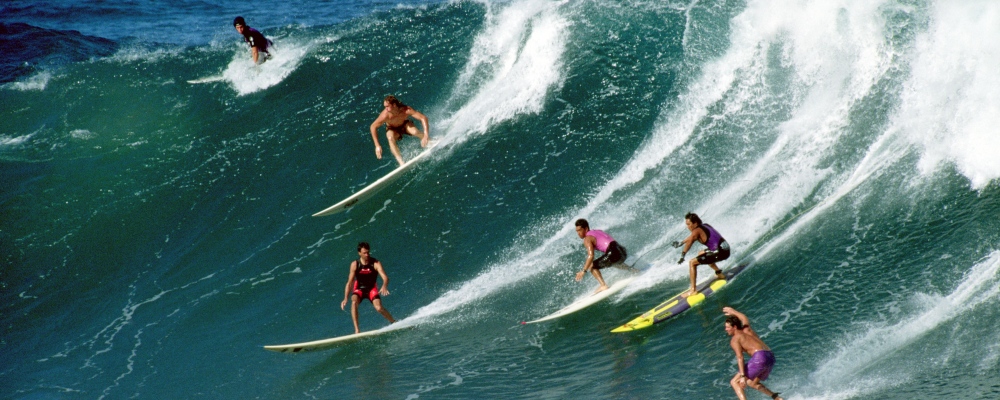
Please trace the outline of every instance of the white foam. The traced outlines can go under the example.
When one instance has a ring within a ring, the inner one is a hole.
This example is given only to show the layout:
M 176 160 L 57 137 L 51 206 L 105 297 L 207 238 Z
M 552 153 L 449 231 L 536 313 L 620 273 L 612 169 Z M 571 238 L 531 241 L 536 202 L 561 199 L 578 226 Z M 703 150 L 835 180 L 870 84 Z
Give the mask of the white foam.
M 809 377 L 808 382 L 795 389 L 806 398 L 839 399 L 866 395 L 904 384 L 911 379 L 922 379 L 919 367 L 906 362 L 898 363 L 882 363 L 873 367 L 874 363 L 891 358 L 892 354 L 905 350 L 925 335 L 988 302 L 995 301 L 1000 293 L 998 282 L 1000 267 L 1000 252 L 994 252 L 985 259 L 972 267 L 960 284 L 950 293 L 944 296 L 932 293 L 916 293 L 910 298 L 918 311 L 898 322 L 872 321 L 867 323 L 868 329 L 848 335 L 832 353 L 826 357 Z
M 254 65 L 248 47 L 244 45 L 239 45 L 239 50 L 222 74 L 223 78 L 241 95 L 245 95 L 269 88 L 281 82 L 296 69 L 313 46 L 314 42 L 301 42 L 291 38 L 284 38 L 269 50 L 273 56 L 261 65 Z M 264 57 L 261 52 L 260 57 Z
M 1000 42 L 990 39 L 1000 37 L 1000 3 L 993 1 L 931 2 L 929 30 L 918 35 L 909 78 L 905 85 L 900 109 L 894 120 L 895 127 L 923 149 L 920 167 L 922 172 L 928 173 L 945 163 L 953 164 L 959 172 L 966 176 L 974 188 L 981 188 L 1000 176 L 1000 137 L 997 133 L 1000 119 L 1000 78 L 996 68 L 1000 63 Z
M 534 0 L 515 1 L 496 13 L 490 8 L 484 30 L 476 37 L 468 62 L 464 67 L 446 108 L 459 103 L 458 109 L 442 121 L 441 125 L 447 127 L 444 142 L 462 142 L 474 133 L 482 133 L 493 125 L 522 115 L 540 112 L 546 96 L 550 91 L 558 89 L 562 83 L 562 56 L 565 50 L 568 22 L 559 12 L 560 3 Z
M 45 71 L 40 71 L 21 81 L 9 82 L 2 85 L 1 87 L 8 89 L 22 91 L 44 91 L 48 83 L 53 77 L 52 73 Z

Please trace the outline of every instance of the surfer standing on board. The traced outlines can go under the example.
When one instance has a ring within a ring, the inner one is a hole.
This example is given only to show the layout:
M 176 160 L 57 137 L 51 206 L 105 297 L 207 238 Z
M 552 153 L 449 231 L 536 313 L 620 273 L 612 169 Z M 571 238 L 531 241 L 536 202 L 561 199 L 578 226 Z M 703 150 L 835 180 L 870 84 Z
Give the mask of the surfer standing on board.
M 245 42 L 249 45 L 252 59 L 255 64 L 260 64 L 272 57 L 267 48 L 274 43 L 267 39 L 258 31 L 248 26 L 242 16 L 235 17 L 233 24 L 236 30 L 242 35 Z M 264 52 L 264 58 L 260 59 L 260 52 Z
M 386 124 L 386 136 L 392 153 L 401 166 L 404 162 L 396 142 L 405 135 L 414 136 L 421 139 L 421 147 L 426 147 L 429 143 L 429 126 L 428 118 L 423 114 L 404 104 L 393 95 L 389 95 L 384 98 L 383 104 L 384 108 L 370 127 L 370 132 L 375 145 L 375 152 L 378 159 L 382 159 L 382 149 L 379 143 L 377 132 L 379 125 Z M 423 127 L 421 132 L 408 117 L 412 117 L 420 121 Z
M 707 264 L 712 268 L 719 279 L 726 279 L 721 270 L 717 267 L 716 263 L 727 259 L 730 255 L 730 247 L 723 237 L 711 226 L 703 223 L 697 214 L 689 212 L 685 216 L 685 223 L 691 234 L 682 242 L 684 246 L 681 257 L 677 264 L 683 263 L 687 252 L 695 241 L 706 245 L 707 249 L 700 251 L 698 256 L 690 260 L 689 265 L 690 281 L 691 285 L 689 291 L 683 293 L 681 297 L 687 297 L 696 293 L 697 266 Z
M 598 282 L 600 286 L 594 293 L 600 292 L 609 288 L 604 280 L 600 270 L 607 267 L 620 265 L 625 267 L 622 269 L 632 269 L 623 264 L 627 257 L 627 250 L 605 232 L 598 230 L 590 230 L 587 219 L 578 219 L 575 223 L 575 228 L 578 235 L 583 241 L 584 246 L 587 252 L 587 257 L 582 271 L 576 273 L 575 281 L 581 281 L 587 271 L 591 272 Z M 604 253 L 600 258 L 594 260 L 594 252 L 595 248 Z
M 775 363 L 774 355 L 750 326 L 749 319 L 743 314 L 730 307 L 724 307 L 722 311 L 727 317 L 725 321 L 725 331 L 731 337 L 730 344 L 735 353 L 739 370 L 730 383 L 740 400 L 746 400 L 745 387 L 749 386 L 776 400 L 782 399 L 779 394 L 771 391 L 760 382 L 767 379 Z M 750 355 L 749 363 L 744 363 L 744 352 Z
M 349 275 L 345 290 L 345 295 L 341 305 L 343 311 L 350 295 L 352 302 L 351 313 L 355 330 L 355 334 L 360 333 L 358 319 L 358 307 L 363 299 L 368 299 L 377 311 L 391 323 L 396 322 L 389 312 L 381 304 L 380 296 L 386 296 L 390 294 L 387 289 L 388 279 L 380 261 L 370 256 L 370 244 L 361 241 L 358 245 L 359 259 L 351 263 Z M 381 289 L 377 289 L 376 281 L 379 276 L 382 280 Z

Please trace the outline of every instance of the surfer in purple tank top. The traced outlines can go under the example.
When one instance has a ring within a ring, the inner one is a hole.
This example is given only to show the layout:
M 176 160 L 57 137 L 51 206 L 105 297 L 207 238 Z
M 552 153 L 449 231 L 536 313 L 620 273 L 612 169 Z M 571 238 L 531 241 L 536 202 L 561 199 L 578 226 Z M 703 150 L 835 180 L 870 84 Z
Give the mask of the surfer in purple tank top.
M 718 279 L 725 279 L 725 276 L 715 263 L 730 258 L 730 249 L 728 244 L 722 236 L 714 228 L 707 224 L 703 224 L 699 216 L 693 213 L 687 213 L 685 217 L 685 223 L 691 234 L 682 242 L 684 246 L 682 254 L 678 264 L 684 263 L 684 257 L 695 241 L 706 245 L 707 249 L 701 251 L 698 256 L 690 260 L 689 264 L 690 282 L 690 290 L 682 294 L 682 297 L 687 297 L 696 293 L 697 265 L 708 265 L 714 270 Z
M 587 252 L 587 258 L 584 265 L 583 270 L 576 274 L 576 281 L 581 281 L 587 271 L 590 271 L 600 285 L 595 293 L 608 289 L 600 270 L 607 267 L 612 266 L 630 270 L 632 269 L 623 263 L 627 257 L 627 250 L 605 232 L 598 230 L 590 230 L 588 222 L 584 219 L 580 219 L 575 222 L 577 235 L 584 241 L 584 246 Z M 600 258 L 594 259 L 594 253 L 595 249 L 604 253 Z

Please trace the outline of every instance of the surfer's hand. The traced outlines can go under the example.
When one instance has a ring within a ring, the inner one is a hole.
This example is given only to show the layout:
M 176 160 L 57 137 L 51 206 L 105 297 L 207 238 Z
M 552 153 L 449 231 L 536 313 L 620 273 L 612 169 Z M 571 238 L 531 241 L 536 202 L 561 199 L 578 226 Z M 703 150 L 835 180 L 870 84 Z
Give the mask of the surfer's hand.
M 585 273 L 584 271 L 581 271 L 576 274 L 575 279 L 577 281 L 581 281 Z
M 378 160 L 382 158 L 382 150 L 381 146 L 376 145 L 375 150 L 375 152 Z
M 728 307 L 723 307 L 722 311 L 724 315 L 728 316 L 731 315 L 734 310 L 733 308 L 726 306 Z
M 341 306 L 342 310 L 344 310 L 348 301 L 346 298 L 342 301 Z
M 421 141 L 421 147 L 422 147 L 426 148 L 429 143 L 429 135 L 427 134 L 425 134 Z
M 678 264 L 681 264 L 685 261 L 684 257 L 681 257 L 678 262 Z
M 390 294 L 388 290 L 386 288 L 382 288 L 379 292 L 381 296 L 388 296 Z

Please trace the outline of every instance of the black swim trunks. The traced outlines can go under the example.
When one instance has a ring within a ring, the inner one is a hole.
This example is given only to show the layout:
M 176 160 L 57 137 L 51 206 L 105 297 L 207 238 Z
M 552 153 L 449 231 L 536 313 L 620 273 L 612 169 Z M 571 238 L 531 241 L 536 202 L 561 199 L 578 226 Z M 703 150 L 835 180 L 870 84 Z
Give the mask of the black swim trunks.
M 615 241 L 611 241 L 608 245 L 607 251 L 593 262 L 593 268 L 598 270 L 615 265 L 615 264 L 622 263 L 627 259 L 627 250 Z
M 408 132 L 407 127 L 412 126 L 416 126 L 412 120 L 407 119 L 403 124 L 396 126 L 390 126 L 386 124 L 387 131 L 395 132 L 397 134 L 401 136 L 406 135 L 412 135 Z
M 716 263 L 728 259 L 730 255 L 730 248 L 727 242 L 724 239 L 719 245 L 718 251 L 706 251 L 697 257 L 698 263 L 704 265 Z

